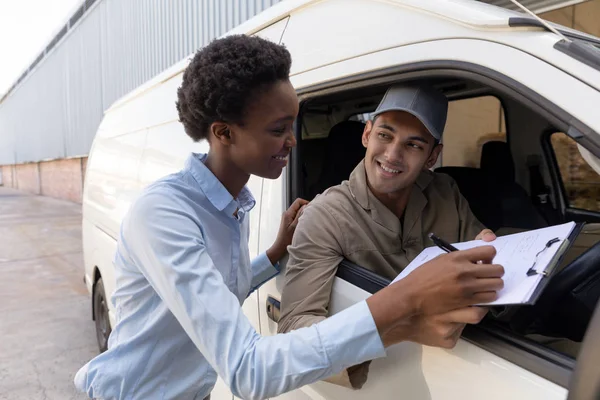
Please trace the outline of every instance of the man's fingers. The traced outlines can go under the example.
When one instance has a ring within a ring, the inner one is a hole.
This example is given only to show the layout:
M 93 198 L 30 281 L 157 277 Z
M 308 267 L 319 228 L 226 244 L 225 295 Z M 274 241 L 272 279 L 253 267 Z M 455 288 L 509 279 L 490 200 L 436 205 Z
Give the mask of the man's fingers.
M 498 291 L 504 288 L 504 281 L 500 278 L 484 278 L 482 279 L 476 279 L 473 285 L 472 289 L 474 293 L 481 292 Z
M 488 311 L 488 309 L 483 307 L 465 307 L 448 312 L 442 315 L 443 320 L 450 323 L 467 324 L 477 324 L 484 318 Z
M 460 326 L 454 333 L 452 337 L 453 342 L 453 347 L 455 346 L 457 342 L 460 338 L 464 330 L 465 326 L 466 325 L 460 325 Z
M 493 246 L 487 245 L 485 246 L 481 246 L 470 249 L 464 250 L 457 252 L 455 256 L 459 259 L 467 260 L 473 263 L 477 263 L 480 261 L 487 264 L 491 263 L 494 258 L 496 254 L 496 250 Z
M 486 278 L 500 278 L 504 276 L 505 271 L 503 266 L 496 264 L 476 264 L 478 265 L 469 266 L 468 269 L 469 271 L 473 271 L 473 275 L 477 278 L 483 279 Z
M 472 304 L 482 304 L 489 303 L 495 301 L 498 297 L 498 295 L 496 291 L 490 291 L 488 292 L 478 292 L 474 294 L 471 300 Z

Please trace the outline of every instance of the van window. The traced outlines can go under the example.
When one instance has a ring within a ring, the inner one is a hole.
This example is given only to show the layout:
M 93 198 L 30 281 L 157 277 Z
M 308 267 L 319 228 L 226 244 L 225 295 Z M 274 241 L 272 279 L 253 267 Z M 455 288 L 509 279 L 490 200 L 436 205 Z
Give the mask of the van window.
M 560 131 L 551 135 L 551 144 L 559 167 L 560 175 L 566 193 L 568 203 L 570 207 L 592 211 L 600 212 L 600 174 L 591 167 L 582 156 L 576 142 L 565 134 Z
M 503 108 L 500 101 L 496 97 L 490 96 L 481 97 L 452 101 L 449 104 L 448 117 L 442 141 L 444 145 L 441 157 L 441 165 L 480 168 L 481 149 L 483 144 L 489 141 L 506 141 L 506 128 Z

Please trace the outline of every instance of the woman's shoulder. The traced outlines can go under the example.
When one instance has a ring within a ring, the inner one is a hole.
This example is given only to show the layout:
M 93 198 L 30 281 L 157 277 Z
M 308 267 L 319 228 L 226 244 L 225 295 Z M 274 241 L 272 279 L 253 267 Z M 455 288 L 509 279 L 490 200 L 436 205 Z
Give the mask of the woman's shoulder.
M 167 210 L 172 209 L 173 212 L 184 212 L 188 210 L 205 207 L 206 196 L 203 191 L 193 185 L 188 173 L 181 171 L 161 178 L 144 188 L 132 204 L 130 211 L 143 215 L 156 210 Z

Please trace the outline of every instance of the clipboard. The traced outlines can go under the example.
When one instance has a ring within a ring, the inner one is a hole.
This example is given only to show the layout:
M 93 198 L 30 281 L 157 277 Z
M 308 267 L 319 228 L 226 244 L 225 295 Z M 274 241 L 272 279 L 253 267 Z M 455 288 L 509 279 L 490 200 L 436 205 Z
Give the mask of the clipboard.
M 581 232 L 585 224 L 584 222 L 576 223 L 576 224 L 568 238 L 565 239 L 561 244 L 559 249 L 552 260 L 551 260 L 543 271 L 543 276 L 529 300 L 520 305 L 534 305 L 552 278 L 557 272 L 557 266 L 560 265 L 566 254 Z

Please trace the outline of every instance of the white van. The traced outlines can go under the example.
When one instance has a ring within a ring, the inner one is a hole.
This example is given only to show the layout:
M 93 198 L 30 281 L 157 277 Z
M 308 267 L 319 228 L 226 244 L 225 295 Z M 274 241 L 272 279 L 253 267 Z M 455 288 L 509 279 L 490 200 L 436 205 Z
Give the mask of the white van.
M 405 343 L 390 348 L 386 358 L 372 362 L 367 385 L 355 391 L 321 381 L 279 397 L 283 399 L 529 399 L 591 399 L 600 396 L 600 372 L 596 365 L 600 355 L 600 317 L 591 318 L 598 299 L 600 280 L 600 202 L 565 174 L 598 173 L 600 150 L 600 39 L 555 25 L 560 35 L 530 16 L 467 0 L 287 0 L 268 9 L 230 33 L 255 34 L 286 45 L 293 57 L 291 76 L 302 106 L 296 125 L 298 142 L 285 172 L 277 181 L 251 177 L 249 184 L 258 204 L 250 216 L 252 257 L 265 250 L 276 236 L 282 212 L 298 197 L 310 199 L 324 188 L 342 182 L 360 159 L 360 129 L 353 129 L 348 121 L 361 121 L 374 110 L 389 84 L 407 81 L 432 83 L 450 99 L 449 124 L 444 140 L 445 148 L 438 171 L 453 176 L 479 219 L 498 232 L 526 229 L 573 220 L 588 223 L 539 303 L 511 310 L 503 317 L 488 317 L 479 325 L 468 328 L 454 350 L 446 350 Z M 98 131 L 88 161 L 83 200 L 83 231 L 86 283 L 91 295 L 99 345 L 103 349 L 115 319 L 113 305 L 108 300 L 116 287 L 112 261 L 120 223 L 132 201 L 148 183 L 181 168 L 189 152 L 208 152 L 207 143 L 193 144 L 179 123 L 174 99 L 187 63 L 185 59 L 114 104 L 106 113 Z M 359 266 L 343 261 L 333 287 L 331 313 L 335 313 L 381 289 L 389 282 Z M 282 274 L 251 295 L 244 305 L 244 312 L 263 336 L 276 333 Z M 232 399 L 233 395 L 220 380 L 212 393 L 213 399 Z M 579 167 L 565 172 L 562 152 L 578 159 Z M 337 124 L 348 125 L 343 136 L 328 135 Z M 498 116 L 490 127 L 481 115 L 491 110 Z M 460 164 L 467 156 L 478 161 L 471 165 Z

